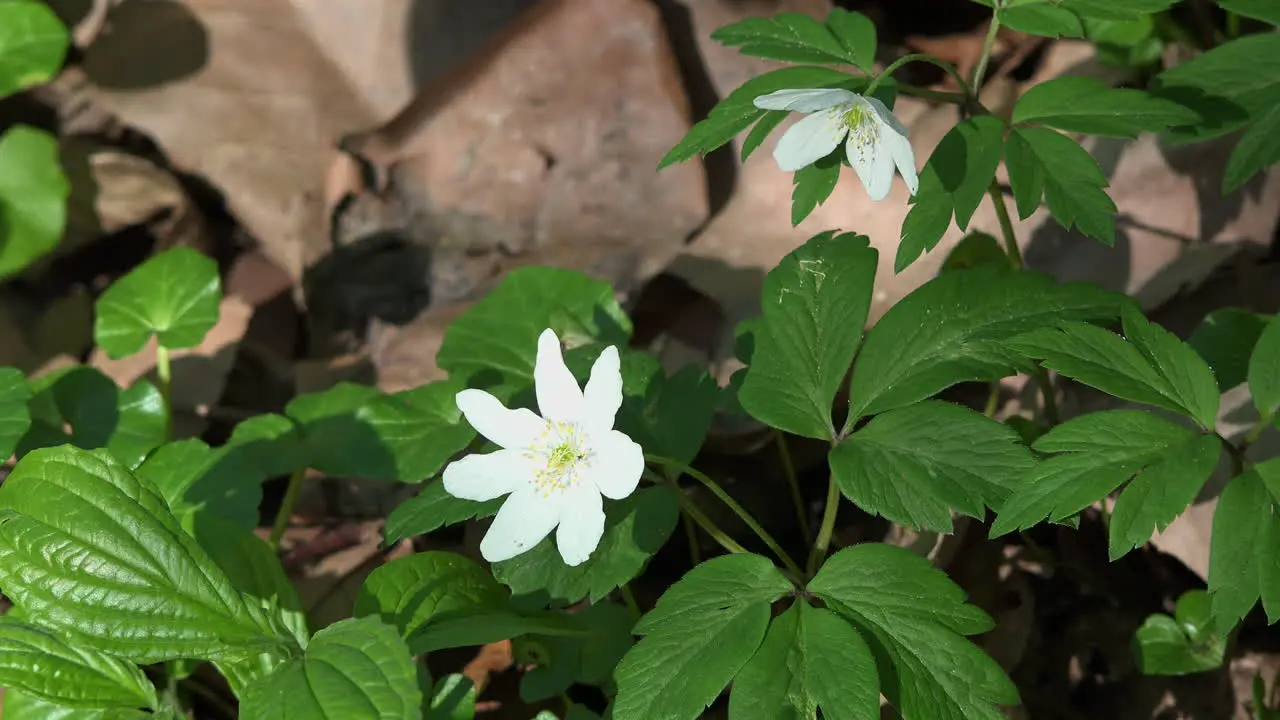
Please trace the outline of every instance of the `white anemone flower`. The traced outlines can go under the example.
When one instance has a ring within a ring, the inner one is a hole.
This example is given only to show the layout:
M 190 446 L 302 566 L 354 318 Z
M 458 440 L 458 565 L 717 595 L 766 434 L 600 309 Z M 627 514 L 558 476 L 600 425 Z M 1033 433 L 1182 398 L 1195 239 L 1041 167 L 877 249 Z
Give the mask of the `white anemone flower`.
M 754 104 L 757 108 L 800 112 L 808 115 L 789 128 L 776 144 L 773 155 L 781 170 L 790 172 L 799 170 L 828 155 L 844 140 L 847 157 L 871 199 L 877 201 L 887 196 L 892 183 L 895 165 L 913 196 L 919 187 L 913 152 L 906 129 L 880 100 L 841 89 L 785 89 L 755 98 Z
M 508 409 L 490 393 L 469 388 L 456 394 L 456 404 L 477 432 L 503 449 L 487 454 L 472 454 L 446 466 L 443 476 L 444 488 L 451 496 L 484 502 L 510 493 L 480 544 L 481 555 L 490 562 L 504 561 L 532 548 L 555 530 L 557 547 L 566 565 L 575 566 L 585 562 L 596 548 L 603 534 L 605 517 L 602 496 L 617 500 L 627 497 L 636 489 L 645 465 L 640 445 L 612 427 L 623 398 L 618 349 L 608 346 L 593 365 L 584 391 L 565 365 L 557 335 L 548 328 L 539 337 L 534 373 L 536 400 L 542 417 L 527 409 Z

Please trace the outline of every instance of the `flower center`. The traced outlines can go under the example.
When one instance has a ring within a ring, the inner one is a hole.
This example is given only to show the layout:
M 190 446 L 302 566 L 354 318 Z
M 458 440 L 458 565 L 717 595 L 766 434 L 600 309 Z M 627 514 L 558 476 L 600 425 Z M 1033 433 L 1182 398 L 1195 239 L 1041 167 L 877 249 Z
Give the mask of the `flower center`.
M 843 122 L 849 133 L 850 142 L 859 155 L 863 155 L 873 147 L 879 136 L 874 110 L 861 105 L 854 105 L 844 115 Z
M 540 468 L 535 474 L 534 485 L 546 497 L 566 490 L 575 485 L 585 470 L 590 467 L 595 453 L 587 447 L 586 438 L 578 424 L 559 421 L 547 422 L 547 427 L 529 447 L 525 455 L 539 464 Z

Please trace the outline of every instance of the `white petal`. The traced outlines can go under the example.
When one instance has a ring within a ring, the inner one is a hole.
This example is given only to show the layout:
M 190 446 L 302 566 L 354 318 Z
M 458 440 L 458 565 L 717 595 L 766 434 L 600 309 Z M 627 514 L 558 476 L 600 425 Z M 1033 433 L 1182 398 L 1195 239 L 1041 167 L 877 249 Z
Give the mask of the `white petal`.
M 919 183 L 913 149 L 907 137 L 893 133 L 882 133 L 883 141 L 887 144 L 895 165 L 902 176 L 911 194 L 915 195 L 918 191 Z
M 562 558 L 567 566 L 577 566 L 586 561 L 597 547 L 603 534 L 605 517 L 601 495 L 588 484 L 580 483 L 568 491 L 556 535 L 556 543 Z
M 790 127 L 782 136 L 775 147 L 773 157 L 782 171 L 795 171 L 807 166 L 831 153 L 839 144 L 846 132 L 843 123 L 843 115 L 846 109 L 842 106 L 815 113 L 803 118 Z
M 896 134 L 906 137 L 909 134 L 906 128 L 887 107 L 883 102 L 874 97 L 859 96 L 860 99 L 864 101 L 866 106 L 868 106 L 875 111 L 879 119 L 893 129 Z
M 583 394 L 577 381 L 564 363 L 560 343 L 553 330 L 547 329 L 539 337 L 534 374 L 536 396 L 541 415 L 548 420 L 555 420 L 577 422 L 581 414 L 583 403 Z
M 617 348 L 609 345 L 602 353 L 593 365 L 584 393 L 584 402 L 581 421 L 586 426 L 603 432 L 612 429 L 615 417 L 623 400 L 623 386 L 620 371 L 620 360 Z
M 879 136 L 881 127 L 877 123 L 873 138 L 863 142 L 857 142 L 857 133 L 851 133 L 846 146 L 846 152 L 866 191 L 871 200 L 876 201 L 883 199 L 888 193 L 891 187 L 894 171 L 894 162 L 891 154 Z
M 563 504 L 561 495 L 557 494 L 547 497 L 531 487 L 526 487 L 512 494 L 502 506 L 480 544 L 480 550 L 483 557 L 490 562 L 499 562 L 516 556 L 531 549 L 549 535 L 559 521 Z
M 504 448 L 515 448 L 528 446 L 546 427 L 546 422 L 528 409 L 507 409 L 499 400 L 489 393 L 481 390 L 467 389 L 458 393 L 455 399 L 456 404 L 467 420 L 482 436 Z
M 755 98 L 753 104 L 759 109 L 792 111 L 810 113 L 850 103 L 856 95 L 850 91 L 838 89 L 788 89 L 777 91 Z
M 472 454 L 451 463 L 445 468 L 443 475 L 444 486 L 447 493 L 457 498 L 484 502 L 515 491 L 530 484 L 537 469 L 534 461 L 527 458 L 521 450 L 505 449 L 486 454 Z
M 622 499 L 630 495 L 636 488 L 644 469 L 643 449 L 623 433 L 614 430 L 606 433 L 593 434 L 590 438 L 591 448 L 594 454 L 591 464 L 585 473 L 586 477 L 602 495 L 611 499 Z

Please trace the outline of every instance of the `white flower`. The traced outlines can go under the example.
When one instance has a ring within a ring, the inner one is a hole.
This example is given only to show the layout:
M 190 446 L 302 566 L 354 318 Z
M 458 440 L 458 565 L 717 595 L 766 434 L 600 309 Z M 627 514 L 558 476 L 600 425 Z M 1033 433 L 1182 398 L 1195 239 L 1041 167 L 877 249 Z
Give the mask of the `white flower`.
M 919 187 L 913 152 L 905 128 L 880 100 L 840 89 L 785 89 L 755 98 L 754 105 L 760 109 L 794 111 L 808 114 L 785 132 L 775 147 L 773 156 L 782 171 L 796 171 L 828 155 L 847 137 L 845 148 L 847 156 L 872 200 L 881 200 L 889 193 L 896 165 L 913 196 Z
M 469 423 L 486 438 L 503 448 L 493 453 L 469 455 L 445 467 L 443 479 L 446 492 L 459 498 L 483 502 L 510 493 L 480 545 L 481 555 L 491 562 L 503 561 L 527 551 L 556 529 L 556 544 L 565 563 L 572 566 L 585 562 L 601 540 L 605 519 L 602 496 L 620 500 L 635 491 L 644 467 L 643 450 L 626 435 L 613 429 L 614 419 L 623 399 L 618 349 L 609 346 L 594 363 L 584 392 L 565 365 L 557 335 L 548 328 L 539 337 L 534 376 L 536 399 L 542 417 L 527 409 L 509 409 L 488 392 L 470 389 L 458 393 L 455 401 Z

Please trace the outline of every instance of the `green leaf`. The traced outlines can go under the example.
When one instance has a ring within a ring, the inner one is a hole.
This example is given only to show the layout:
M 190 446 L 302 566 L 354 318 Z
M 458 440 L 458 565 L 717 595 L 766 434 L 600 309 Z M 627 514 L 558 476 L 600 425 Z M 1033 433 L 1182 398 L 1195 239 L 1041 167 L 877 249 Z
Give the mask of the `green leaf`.
M 1012 274 L 987 267 L 946 272 L 921 286 L 892 307 L 867 334 L 856 362 L 850 384 L 850 420 L 904 406 L 932 396 L 953 385 L 967 381 L 992 381 L 1011 374 L 1022 364 L 1021 355 L 1005 345 L 1006 340 L 1027 331 L 1067 319 L 1100 320 L 1115 318 L 1124 299 L 1092 285 L 1079 283 L 1055 285 L 1049 276 L 1032 272 Z
M 317 633 L 303 656 L 250 687 L 241 701 L 241 718 L 248 720 L 416 720 L 422 718 L 422 692 L 418 685 L 414 662 L 404 642 L 393 629 L 374 618 L 358 618 L 341 621 Z
M 470 720 L 474 719 L 477 690 L 472 680 L 465 675 L 455 673 L 444 676 L 437 681 L 433 689 L 429 707 L 425 714 L 425 720 Z
M 1222 44 L 1184 63 L 1175 66 L 1158 75 L 1152 85 L 1152 92 L 1190 108 L 1200 114 L 1200 121 L 1176 130 L 1172 134 L 1179 139 L 1206 139 L 1227 133 L 1261 117 L 1280 103 L 1280 34 L 1268 32 L 1250 35 Z
M 1070 132 L 1119 137 L 1134 138 L 1142 132 L 1160 132 L 1174 126 L 1193 124 L 1199 118 L 1195 112 L 1177 103 L 1138 90 L 1111 88 L 1095 78 L 1081 76 L 1061 76 L 1034 86 L 1024 93 L 1015 106 L 1012 117 L 1014 123 L 1035 123 Z
M 813 608 L 803 601 L 798 601 L 774 620 L 756 653 L 735 678 L 730 697 L 729 713 L 736 720 L 773 720 L 777 718 L 812 718 L 820 706 L 823 717 L 832 720 L 857 720 L 879 716 L 879 685 L 874 657 L 865 641 L 847 622 L 829 610 Z
M 82 708 L 119 708 L 159 707 L 154 688 L 137 666 L 115 657 L 71 644 L 44 629 L 7 617 L 0 617 L 0 684 L 7 688 L 15 688 L 63 706 Z
M 447 617 L 423 626 L 407 639 L 411 650 L 415 654 L 422 654 L 449 648 L 484 645 L 488 643 L 530 635 L 585 637 L 589 632 L 576 617 L 557 612 L 535 613 L 522 615 L 509 609 L 481 609 L 451 614 Z
M 527 703 L 535 703 L 559 696 L 570 688 L 581 669 L 581 651 L 572 639 L 560 637 L 529 637 L 515 643 L 517 662 L 534 665 L 521 676 L 519 688 L 520 698 Z
M 59 148 L 57 140 L 47 132 L 23 125 L 16 125 L 0 136 L 0 279 L 16 274 L 56 247 L 61 240 L 66 222 L 66 204 L 70 191 L 70 185 L 59 163 Z M 2 7 L 15 4 L 10 0 Z M 0 29 L 6 25 L 0 20 Z
M 1013 270 L 1009 257 L 995 237 L 982 231 L 974 231 L 965 236 L 950 252 L 943 264 L 942 270 L 967 269 L 984 266 L 990 266 L 999 270 L 1008 271 Z
M 808 62 L 857 65 L 869 73 L 875 50 L 875 28 L 865 16 L 835 8 L 825 24 L 806 14 L 791 12 L 780 13 L 771 18 L 752 17 L 721 28 L 711 34 L 711 38 L 729 47 L 737 47 L 742 54 L 789 62 Z
M 163 443 L 165 434 L 164 401 L 158 390 L 148 381 L 142 379 L 123 391 L 109 378 L 94 368 L 77 365 L 47 374 L 30 383 L 31 396 L 29 405 L 32 422 L 30 430 L 19 443 L 16 452 L 20 458 L 35 449 L 68 443 L 84 449 L 106 448 L 121 462 L 131 468 L 137 467 L 150 451 Z
M 1084 35 L 1080 18 L 1073 12 L 1061 6 L 1045 2 L 1041 3 L 1029 3 L 1001 8 L 997 13 L 1002 25 L 1021 32 L 1053 38 L 1064 37 L 1078 38 Z
M 920 176 L 918 191 L 911 200 L 911 208 L 905 218 L 901 230 L 899 247 L 895 257 L 895 273 L 902 272 L 924 253 L 933 250 L 949 228 L 953 215 L 953 201 L 944 188 L 937 173 L 926 165 Z
M 1274 416 L 1280 408 L 1280 319 L 1273 317 L 1260 336 L 1250 357 L 1248 368 L 1248 377 L 1249 387 L 1256 406 L 1263 418 Z
M 25 0 L 8 0 L 0 3 L 0 97 L 10 95 L 33 86 L 49 82 L 61 68 L 69 41 L 67 29 L 50 7 L 43 3 Z
M 827 606 L 850 621 L 875 654 L 883 693 L 904 718 L 936 718 L 940 720 L 1000 720 L 1005 717 L 995 704 L 1017 705 L 1018 692 L 997 663 L 961 636 L 989 631 L 995 625 L 981 610 L 965 603 L 965 593 L 943 573 L 910 550 L 876 543 L 845 548 L 827 560 L 807 588 L 825 601 Z
M 756 652 L 770 622 L 770 604 L 792 590 L 791 584 L 768 559 L 755 555 L 736 554 L 714 558 L 696 566 L 662 596 L 654 609 L 641 619 L 634 632 L 645 636 L 620 662 L 614 674 L 619 689 L 613 704 L 613 716 L 620 718 L 697 718 Z
M 1062 0 L 1061 5 L 1068 8 L 1082 16 L 1109 19 L 1125 20 L 1163 11 L 1175 4 L 1179 0 Z
M 1200 323 L 1187 342 L 1206 362 L 1214 373 L 1220 391 L 1224 392 L 1246 381 L 1249 359 L 1257 342 L 1268 322 L 1268 316 L 1236 308 L 1223 308 L 1209 313 Z
M 1218 0 L 1218 5 L 1228 12 L 1264 21 L 1273 25 L 1280 25 L 1280 6 L 1272 0 Z
M 766 276 L 762 296 L 763 322 L 755 334 L 755 350 L 738 398 L 747 413 L 765 423 L 796 434 L 821 439 L 833 437 L 831 407 L 860 343 L 869 307 L 878 256 L 866 237 L 828 232 L 816 236 L 788 255 Z
M 765 111 L 754 125 L 743 142 L 740 154 L 743 163 L 762 145 L 764 141 L 790 114 L 786 111 L 771 110 L 773 111 Z
M 1270 621 L 1274 624 L 1280 617 L 1280 560 L 1274 552 L 1259 552 L 1259 548 L 1274 548 L 1280 545 L 1280 510 L 1273 496 L 1268 493 L 1268 485 L 1280 484 L 1280 458 L 1274 458 L 1258 464 L 1230 481 L 1219 499 L 1213 520 L 1208 585 L 1212 603 L 1212 613 L 1218 628 L 1225 635 L 1254 607 L 1260 597 Z
M 12 455 L 18 443 L 30 428 L 31 418 L 28 406 L 30 390 L 22 372 L 14 368 L 0 368 L 0 456 L 7 458 Z
M 534 595 L 555 606 L 571 605 L 584 598 L 597 602 L 611 591 L 638 576 L 653 555 L 665 544 L 675 527 L 679 514 L 676 498 L 667 487 L 651 487 L 639 491 L 621 501 L 607 503 L 604 534 L 598 546 L 586 562 L 576 566 L 566 566 L 556 549 L 553 537 L 547 537 L 532 549 L 513 558 L 491 565 L 494 577 L 511 588 L 515 595 Z
M 1280 104 L 1278 104 L 1250 125 L 1231 154 L 1222 182 L 1222 194 L 1231 193 L 1243 185 L 1259 172 L 1280 161 Z
M 483 503 L 455 498 L 447 493 L 441 481 L 434 481 L 424 486 L 419 494 L 403 502 L 388 516 L 384 529 L 384 545 L 391 545 L 407 537 L 429 533 L 440 527 L 459 523 L 476 517 L 488 517 L 496 514 L 505 498 L 499 498 Z
M 795 172 L 792 199 L 791 221 L 793 226 L 798 226 L 817 207 L 823 204 L 834 191 L 840 175 L 842 155 L 845 151 L 842 144 L 829 155 Z
M 832 476 L 845 496 L 865 511 L 909 527 L 951 532 L 952 511 L 982 519 L 988 506 L 998 509 L 1035 464 L 1032 456 L 1012 429 L 973 410 L 941 401 L 924 401 L 880 414 L 831 451 L 829 458 Z
M 55 704 L 37 696 L 15 688 L 6 688 L 3 697 L 3 720 L 178 720 L 175 716 L 164 712 L 148 714 L 138 710 L 73 708 Z
M 1226 639 L 1212 624 L 1211 603 L 1208 593 L 1202 590 L 1192 590 L 1183 594 L 1177 601 L 1174 618 L 1163 614 L 1151 614 L 1136 632 L 1134 640 L 1134 649 L 1139 668 L 1143 674 L 1176 676 L 1212 670 L 1221 666 L 1225 655 Z
M 223 448 L 213 449 L 200 440 L 192 438 L 162 445 L 136 469 L 136 474 L 156 486 L 173 512 L 180 517 L 212 513 L 246 530 L 251 530 L 259 525 L 259 507 L 262 497 L 261 483 L 267 478 L 242 456 Z
M 1041 328 L 1010 340 L 1009 345 L 1034 358 L 1043 360 L 1045 367 L 1114 396 L 1163 408 L 1192 418 L 1205 429 L 1214 429 L 1220 396 L 1216 379 L 1209 367 L 1193 349 L 1166 330 L 1149 322 L 1132 304 L 1126 304 L 1122 312 L 1123 326 L 1127 339 L 1087 323 L 1063 322 L 1056 328 Z
M 433 622 L 447 621 L 451 614 L 459 614 L 472 610 L 505 610 L 508 604 L 506 591 L 481 567 L 467 558 L 453 553 L 433 551 L 414 554 L 394 560 L 375 569 L 366 580 L 356 597 L 353 610 L 354 617 L 376 616 L 399 630 L 402 636 L 408 638 Z
M 1109 494 L 1136 474 L 1137 478 L 1126 488 L 1117 505 L 1111 533 L 1111 554 L 1113 559 L 1144 543 L 1155 529 L 1165 528 L 1194 498 L 1217 463 L 1221 445 L 1215 436 L 1200 434 L 1148 412 L 1132 410 L 1094 412 L 1069 420 L 1040 437 L 1033 446 L 1037 451 L 1058 454 L 1039 463 L 1024 481 L 1023 488 L 1007 501 L 990 531 L 993 538 L 1016 529 L 1026 529 L 1045 519 L 1059 523 Z
M 110 357 L 119 358 L 140 351 L 154 334 L 160 345 L 169 349 L 187 348 L 197 346 L 217 322 L 222 291 L 217 266 L 214 260 L 191 248 L 175 247 L 152 257 L 112 284 L 95 302 L 94 340 Z
M 286 414 L 298 424 L 309 466 L 324 473 L 410 483 L 420 482 L 435 475 L 453 455 L 467 446 L 475 436 L 475 431 L 463 421 L 454 399 L 461 386 L 453 381 L 440 381 L 414 390 L 412 394 L 388 396 L 373 388 L 343 382 L 325 391 L 295 398 L 285 409 Z
M 842 88 L 857 92 L 866 87 L 869 81 L 864 77 L 855 77 L 832 68 L 812 66 L 779 68 L 748 80 L 713 107 L 706 118 L 695 124 L 681 141 L 666 154 L 658 165 L 659 169 L 675 163 L 682 162 L 698 155 L 704 155 L 726 144 L 757 121 L 771 116 L 770 112 L 755 107 L 753 103 L 756 98 L 781 89 L 824 88 Z M 753 132 L 752 136 L 757 145 L 765 139 Z
M 826 26 L 841 44 L 853 60 L 854 65 L 865 72 L 870 73 L 874 72 L 874 63 L 877 46 L 877 33 L 875 25 L 870 18 L 861 13 L 848 11 L 841 8 L 832 8 L 826 19 Z
M 1011 130 L 1007 144 L 1007 164 L 1010 182 L 1021 218 L 1026 219 L 1038 207 L 1042 196 L 1055 220 L 1066 229 L 1072 228 L 1109 246 L 1115 245 L 1115 204 L 1104 190 L 1110 183 L 1093 157 L 1075 141 L 1053 130 L 1037 127 L 1022 127 Z
M 683 464 L 691 463 L 701 449 L 713 421 L 721 392 L 716 380 L 700 367 L 688 364 L 669 377 L 662 378 L 659 371 L 645 384 L 642 413 L 645 418 L 643 430 L 638 432 L 627 426 L 629 397 L 627 362 L 624 357 L 624 403 L 619 415 L 619 427 L 639 442 L 650 452 Z M 628 355 L 649 358 L 653 356 L 643 353 L 628 353 Z
M 466 380 L 471 385 L 489 385 L 504 382 L 526 386 L 532 381 L 537 338 L 549 326 L 563 337 L 570 323 L 587 329 L 592 337 L 604 343 L 625 346 L 631 331 L 631 324 L 616 300 L 612 286 L 574 271 L 545 267 L 524 267 L 512 271 L 494 290 L 459 317 L 450 325 L 436 359 L 437 364 L 458 381 Z
M 0 490 L 0 586 L 28 618 L 75 641 L 77 646 L 113 654 L 142 664 L 180 658 L 242 658 L 264 653 L 287 655 L 294 644 L 291 634 L 234 589 L 228 577 L 192 538 L 183 531 L 154 486 L 135 477 L 106 451 L 87 451 L 65 446 L 35 451 L 20 461 Z
M 237 424 L 226 444 L 229 451 L 244 456 L 245 461 L 253 465 L 267 478 L 288 475 L 305 466 L 307 462 L 299 430 L 292 420 L 279 414 L 262 414 L 250 418 Z

